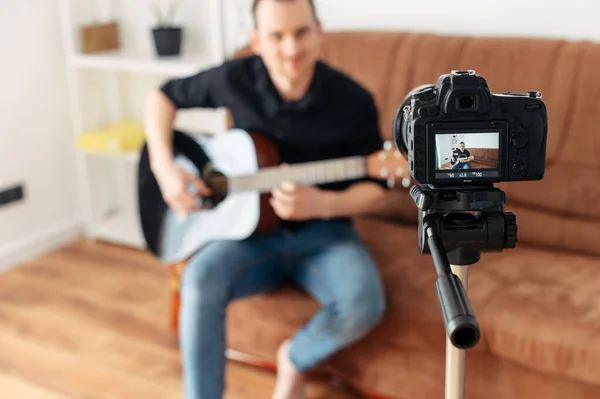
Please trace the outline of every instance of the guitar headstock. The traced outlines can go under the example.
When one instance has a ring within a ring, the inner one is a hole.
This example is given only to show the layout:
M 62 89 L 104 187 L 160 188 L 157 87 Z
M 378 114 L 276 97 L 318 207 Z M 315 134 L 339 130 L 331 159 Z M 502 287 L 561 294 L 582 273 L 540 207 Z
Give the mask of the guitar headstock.
M 408 167 L 408 162 L 394 145 L 392 141 L 386 141 L 382 150 L 367 156 L 367 173 L 369 177 L 380 179 L 387 179 L 389 187 L 394 187 L 399 180 L 404 188 L 408 188 L 411 183 Z

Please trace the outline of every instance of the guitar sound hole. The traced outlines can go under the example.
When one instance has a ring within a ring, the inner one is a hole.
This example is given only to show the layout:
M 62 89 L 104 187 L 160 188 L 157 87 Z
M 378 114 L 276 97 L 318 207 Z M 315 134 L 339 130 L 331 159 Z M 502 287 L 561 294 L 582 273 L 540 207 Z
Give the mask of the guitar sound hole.
M 228 193 L 227 189 L 228 185 L 227 177 L 222 173 L 217 171 L 213 171 L 210 175 L 207 180 L 207 184 L 211 189 L 213 193 L 210 200 L 212 207 L 215 207 L 226 198 Z

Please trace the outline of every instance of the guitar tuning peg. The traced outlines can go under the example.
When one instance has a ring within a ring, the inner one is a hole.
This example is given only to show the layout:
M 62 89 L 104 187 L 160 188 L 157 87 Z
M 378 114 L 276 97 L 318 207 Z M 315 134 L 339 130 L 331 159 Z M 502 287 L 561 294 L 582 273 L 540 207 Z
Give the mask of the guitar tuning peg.
M 393 144 L 390 140 L 386 140 L 383 145 L 383 147 L 385 151 L 389 151 L 392 150 L 393 146 Z
M 402 185 L 404 188 L 408 188 L 410 185 L 410 178 L 406 177 L 405 176 L 402 180 Z
M 397 169 L 396 167 L 396 175 L 399 177 L 403 175 L 404 173 L 404 171 L 402 167 L 398 167 Z
M 387 184 L 388 188 L 394 188 L 395 186 L 396 180 L 393 178 L 388 178 L 387 180 Z

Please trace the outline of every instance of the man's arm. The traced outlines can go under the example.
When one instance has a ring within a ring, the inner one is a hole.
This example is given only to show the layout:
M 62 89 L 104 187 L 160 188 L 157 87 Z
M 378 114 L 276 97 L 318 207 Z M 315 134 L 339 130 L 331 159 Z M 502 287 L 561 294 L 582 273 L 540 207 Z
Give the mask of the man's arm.
M 161 193 L 165 202 L 181 216 L 192 210 L 201 209 L 197 204 L 197 196 L 204 195 L 210 195 L 210 191 L 203 181 L 194 175 L 183 170 L 176 165 L 173 152 L 173 123 L 175 119 L 176 110 L 180 108 L 203 107 L 217 108 L 224 103 L 224 95 L 220 95 L 225 85 L 221 68 L 216 67 L 185 78 L 172 79 L 150 94 L 147 100 L 144 124 L 147 147 L 151 169 L 160 187 Z M 195 185 L 198 192 L 194 195 L 187 191 L 190 184 Z
M 174 164 L 172 144 L 173 136 L 173 125 L 177 110 L 187 108 L 217 108 L 225 105 L 221 93 L 225 83 L 223 67 L 217 66 L 200 72 L 192 76 L 181 78 L 171 79 L 149 95 L 146 104 L 144 123 L 149 155 L 152 169 L 154 173 L 164 170 L 165 166 Z
M 383 189 L 380 185 L 372 182 L 359 182 L 354 184 L 342 191 L 330 191 L 328 204 L 325 208 L 324 218 L 349 217 L 361 215 L 379 215 L 387 209 L 388 203 L 390 196 L 388 190 Z
M 165 165 L 172 164 L 174 161 L 172 145 L 173 135 L 173 130 L 172 128 L 176 112 L 176 105 L 160 90 L 155 90 L 149 96 L 147 100 L 145 118 L 145 133 L 148 146 L 148 152 L 153 173 L 157 173 L 164 169 Z

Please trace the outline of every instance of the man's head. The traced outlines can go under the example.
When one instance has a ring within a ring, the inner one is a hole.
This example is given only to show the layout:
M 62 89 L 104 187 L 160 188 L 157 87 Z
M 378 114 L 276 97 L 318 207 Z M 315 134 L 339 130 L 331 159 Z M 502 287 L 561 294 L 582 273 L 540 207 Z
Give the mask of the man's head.
M 313 0 L 254 0 L 252 8 L 254 17 L 255 27 L 251 34 L 250 44 L 254 52 L 261 56 L 270 72 L 293 82 L 303 78 L 312 73 L 314 65 L 320 54 L 320 49 L 323 31 L 317 18 Z
M 465 149 L 465 144 L 464 142 L 460 142 L 459 145 L 461 151 L 464 151 Z

